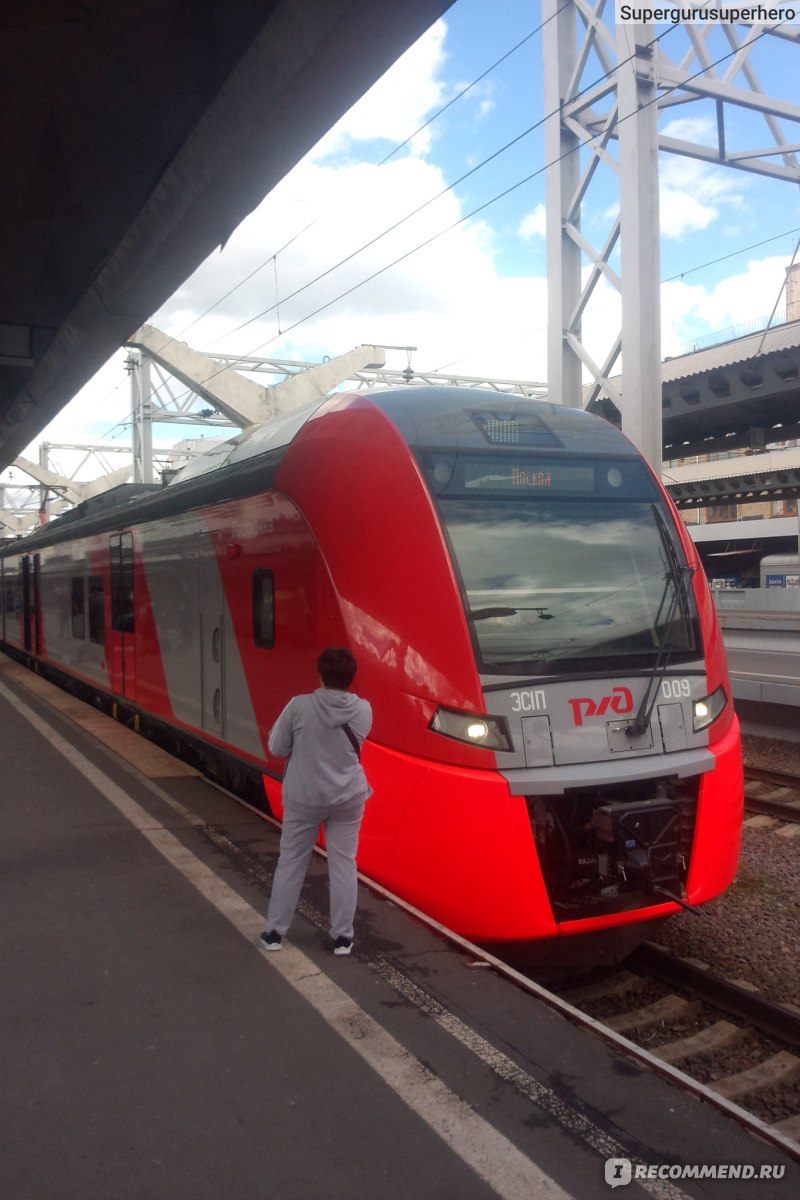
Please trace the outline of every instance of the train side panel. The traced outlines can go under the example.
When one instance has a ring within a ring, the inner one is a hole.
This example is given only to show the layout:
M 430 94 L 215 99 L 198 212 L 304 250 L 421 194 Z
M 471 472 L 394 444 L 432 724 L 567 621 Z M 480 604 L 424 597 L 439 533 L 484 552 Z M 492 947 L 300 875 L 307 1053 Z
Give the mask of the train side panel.
M 260 762 L 264 758 L 263 730 L 247 680 L 264 667 L 267 650 L 253 639 L 252 564 L 262 560 L 231 538 L 231 524 L 236 518 L 236 508 L 221 506 L 212 510 L 189 513 L 174 522 L 160 522 L 140 531 L 142 576 L 147 589 L 152 625 L 137 630 L 137 687 L 139 702 L 150 712 L 197 733 L 219 746 Z M 240 589 L 226 587 L 226 576 L 235 546 L 235 573 L 249 593 L 245 604 Z
M 101 544 L 97 538 L 45 549 L 41 552 L 38 584 L 41 624 L 40 656 L 86 680 L 105 688 L 109 686 L 106 646 L 106 618 L 104 603 L 108 577 Z
M 712 750 L 715 756 L 715 769 L 701 778 L 692 858 L 686 885 L 687 898 L 690 904 L 702 903 L 721 893 L 734 881 L 738 868 L 744 812 L 743 789 L 743 771 L 738 720 L 734 720 L 724 736 L 713 743 Z
M 201 636 L 206 600 L 200 585 L 200 560 L 203 524 L 191 513 L 170 522 L 136 529 L 139 569 L 137 580 L 140 590 L 146 586 L 153 621 L 144 627 L 138 617 L 145 618 L 143 598 L 137 595 L 137 691 L 140 703 L 155 715 L 197 730 L 203 729 L 203 654 Z
M 282 767 L 268 752 L 267 735 L 279 712 L 293 694 L 317 688 L 316 657 L 324 642 L 341 642 L 346 635 L 321 554 L 301 514 L 290 500 L 271 491 L 202 511 L 209 555 L 207 571 L 215 570 L 226 612 L 224 689 L 227 737 L 266 763 L 278 775 Z M 235 680 L 228 668 L 230 661 L 236 664 Z

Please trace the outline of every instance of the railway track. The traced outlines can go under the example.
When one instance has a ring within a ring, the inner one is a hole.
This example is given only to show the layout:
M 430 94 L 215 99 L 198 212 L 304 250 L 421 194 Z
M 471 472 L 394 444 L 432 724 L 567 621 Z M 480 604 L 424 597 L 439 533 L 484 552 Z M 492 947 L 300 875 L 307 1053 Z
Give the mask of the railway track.
M 677 1070 L 710 1098 L 728 1101 L 781 1138 L 794 1143 L 800 1157 L 800 1008 L 774 1003 L 746 984 L 715 976 L 704 964 L 678 957 L 650 943 L 639 948 L 624 964 L 624 968 L 578 985 L 553 988 L 562 999 L 589 1017 L 647 1051 L 653 1058 Z
M 745 808 L 750 812 L 787 822 L 800 823 L 800 776 L 791 774 L 749 766 L 745 766 Z

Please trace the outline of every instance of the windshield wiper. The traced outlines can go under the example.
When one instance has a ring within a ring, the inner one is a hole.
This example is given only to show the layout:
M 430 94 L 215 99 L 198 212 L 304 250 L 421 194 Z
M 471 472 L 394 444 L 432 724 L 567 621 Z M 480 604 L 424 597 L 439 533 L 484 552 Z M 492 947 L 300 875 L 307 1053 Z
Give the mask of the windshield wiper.
M 676 627 L 673 620 L 679 605 L 685 629 L 690 629 L 691 616 L 688 597 L 688 585 L 695 572 L 695 567 L 680 563 L 665 518 L 655 503 L 653 509 L 667 561 L 668 570 L 656 618 L 656 630 L 668 595 L 671 589 L 671 596 L 663 626 L 665 633 L 660 646 L 656 663 L 635 718 L 626 727 L 625 733 L 630 737 L 641 736 L 647 730 L 658 693 L 658 687 L 669 666 L 676 636 Z

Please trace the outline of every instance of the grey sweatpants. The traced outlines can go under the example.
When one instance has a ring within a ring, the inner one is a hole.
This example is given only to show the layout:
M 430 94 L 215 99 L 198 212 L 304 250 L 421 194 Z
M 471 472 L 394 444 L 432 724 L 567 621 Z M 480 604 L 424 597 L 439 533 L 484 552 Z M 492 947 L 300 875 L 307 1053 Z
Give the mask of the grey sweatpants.
M 267 917 L 267 928 L 285 936 L 291 923 L 304 881 L 309 861 L 321 824 L 325 832 L 330 894 L 330 929 L 332 937 L 353 937 L 353 924 L 357 899 L 357 869 L 355 860 L 359 832 L 365 801 L 335 808 L 323 807 L 285 808 L 284 813 L 278 863 L 273 882 Z

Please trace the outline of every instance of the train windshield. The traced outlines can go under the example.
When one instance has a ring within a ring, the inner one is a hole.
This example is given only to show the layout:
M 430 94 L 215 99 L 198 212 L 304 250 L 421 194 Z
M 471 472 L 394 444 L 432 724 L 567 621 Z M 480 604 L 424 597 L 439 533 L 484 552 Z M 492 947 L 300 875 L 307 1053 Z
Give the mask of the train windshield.
M 696 617 L 682 546 L 672 531 L 672 520 L 647 468 L 636 458 L 608 460 L 505 454 L 496 455 L 422 454 L 422 464 L 434 495 L 462 584 L 466 608 L 483 668 L 491 671 L 568 672 L 598 669 L 641 668 L 693 656 L 697 642 Z

